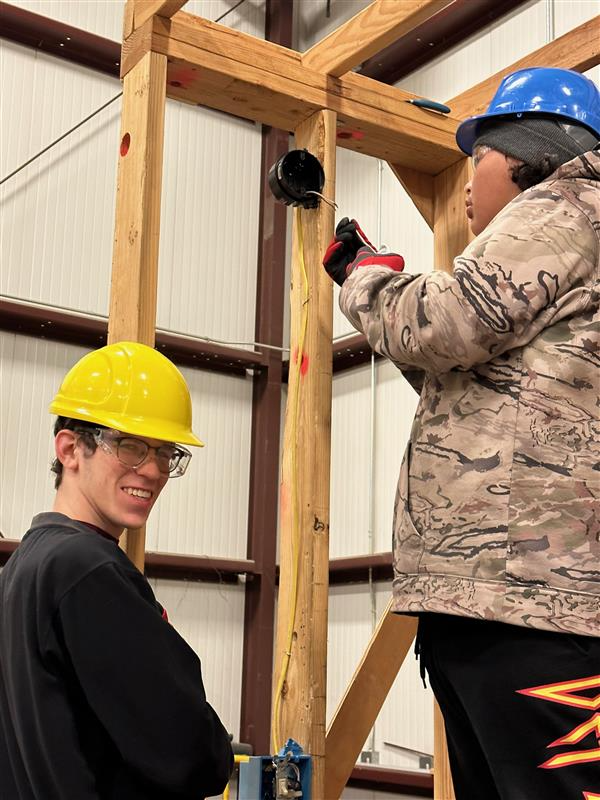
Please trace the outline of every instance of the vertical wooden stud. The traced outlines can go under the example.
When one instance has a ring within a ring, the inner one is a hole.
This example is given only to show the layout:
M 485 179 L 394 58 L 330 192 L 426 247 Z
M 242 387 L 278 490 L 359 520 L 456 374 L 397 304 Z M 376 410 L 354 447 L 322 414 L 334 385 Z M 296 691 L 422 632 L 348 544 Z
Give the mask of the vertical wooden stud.
M 434 787 L 434 800 L 454 800 L 455 796 L 450 769 L 444 723 L 443 717 L 437 702 L 434 701 Z
M 464 158 L 437 175 L 434 180 L 434 266 L 452 273 L 453 259 L 462 252 L 472 237 L 465 211 L 465 196 L 464 189 L 465 185 L 471 178 L 471 164 L 470 159 Z
M 434 180 L 434 255 L 436 268 L 452 273 L 454 258 L 460 254 L 472 238 L 465 210 L 465 185 L 471 178 L 471 160 L 466 158 L 436 176 Z M 434 708 L 434 800 L 454 800 L 454 794 L 447 750 L 443 720 L 439 707 L 435 703 Z
M 285 424 L 281 490 L 280 576 L 274 678 L 273 747 L 280 748 L 290 736 L 313 756 L 313 797 L 323 799 L 326 709 L 326 672 L 329 544 L 329 485 L 331 418 L 332 351 L 332 285 L 322 266 L 322 258 L 334 229 L 334 209 L 322 200 L 318 209 L 294 209 L 291 302 L 291 351 Z M 333 200 L 335 195 L 336 114 L 330 111 L 319 111 L 303 122 L 295 132 L 297 147 L 307 149 L 320 160 L 325 172 L 324 196 Z M 305 344 L 301 346 L 304 313 L 306 317 Z
M 135 341 L 154 346 L 156 321 L 158 258 L 166 85 L 166 57 L 149 51 L 124 78 L 123 102 L 117 183 L 116 211 L 108 331 L 108 343 L 126 340 Z M 145 529 L 129 530 L 122 538 L 122 544 L 128 555 L 138 568 L 144 570 Z

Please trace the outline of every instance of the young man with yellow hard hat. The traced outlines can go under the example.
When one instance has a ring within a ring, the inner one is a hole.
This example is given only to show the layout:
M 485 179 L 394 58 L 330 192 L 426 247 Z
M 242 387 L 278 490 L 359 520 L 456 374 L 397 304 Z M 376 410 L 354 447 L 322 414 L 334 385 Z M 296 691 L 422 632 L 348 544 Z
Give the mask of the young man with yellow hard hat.
M 169 478 L 183 476 L 192 455 L 184 445 L 203 446 L 191 430 L 191 399 L 183 375 L 165 356 L 144 345 L 122 341 L 85 355 L 67 374 L 49 410 L 58 416 L 55 426 L 56 497 L 52 512 L 39 513 L 0 576 L 0 795 L 8 800 L 162 800 L 206 797 L 221 792 L 228 780 L 233 760 L 229 736 L 205 696 L 199 659 L 169 623 L 148 582 L 117 545 L 124 528 L 141 528 Z

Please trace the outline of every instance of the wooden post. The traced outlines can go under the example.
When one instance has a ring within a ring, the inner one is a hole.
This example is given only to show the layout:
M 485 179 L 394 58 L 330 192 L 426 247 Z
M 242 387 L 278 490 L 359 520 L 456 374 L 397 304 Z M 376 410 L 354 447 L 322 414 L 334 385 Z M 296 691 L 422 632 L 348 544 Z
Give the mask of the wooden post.
M 434 178 L 434 267 L 453 273 L 453 259 L 460 254 L 472 238 L 467 217 L 465 211 L 465 199 L 464 186 L 471 178 L 471 159 L 465 158 L 446 169 Z
M 472 238 L 465 210 L 465 199 L 464 186 L 471 178 L 472 172 L 470 159 L 465 158 L 460 162 L 448 168 L 434 178 L 434 265 L 452 274 L 454 258 L 462 252 Z M 454 794 L 448 756 L 443 719 L 437 703 L 434 706 L 434 800 L 454 800 Z
M 108 331 L 108 343 L 126 340 L 135 341 L 154 346 L 155 336 L 157 295 L 158 257 L 166 84 L 166 56 L 148 52 L 124 78 L 119 164 L 118 168 L 116 210 Z M 121 545 L 140 570 L 144 570 L 145 528 L 127 531 L 121 538 Z
M 326 680 L 329 532 L 329 488 L 332 362 L 332 285 L 322 266 L 322 258 L 334 229 L 334 209 L 322 200 L 317 210 L 294 209 L 291 302 L 291 351 L 285 424 L 281 492 L 280 579 L 275 657 L 272 740 L 275 751 L 291 736 L 313 757 L 313 797 L 323 799 L 326 709 Z M 300 124 L 295 133 L 297 147 L 307 149 L 320 160 L 325 172 L 324 196 L 333 200 L 335 187 L 336 114 L 330 111 L 319 111 Z
M 391 612 L 391 598 L 341 702 L 328 729 L 326 743 L 327 761 L 324 799 L 336 800 L 340 797 L 363 746 L 395 679 L 416 634 L 417 620 L 411 617 L 396 615 Z

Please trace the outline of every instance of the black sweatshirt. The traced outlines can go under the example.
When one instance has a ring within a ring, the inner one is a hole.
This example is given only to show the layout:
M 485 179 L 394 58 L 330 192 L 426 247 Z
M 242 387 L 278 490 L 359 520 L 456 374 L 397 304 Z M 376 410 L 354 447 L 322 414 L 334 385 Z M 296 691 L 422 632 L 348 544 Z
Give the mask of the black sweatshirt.
M 231 771 L 233 758 L 229 738 L 216 713 L 206 701 L 199 659 L 162 615 L 150 585 L 113 540 L 102 536 L 87 526 L 56 512 L 36 515 L 28 532 L 0 575 L 0 799 L 5 800 L 193 800 L 222 792 Z

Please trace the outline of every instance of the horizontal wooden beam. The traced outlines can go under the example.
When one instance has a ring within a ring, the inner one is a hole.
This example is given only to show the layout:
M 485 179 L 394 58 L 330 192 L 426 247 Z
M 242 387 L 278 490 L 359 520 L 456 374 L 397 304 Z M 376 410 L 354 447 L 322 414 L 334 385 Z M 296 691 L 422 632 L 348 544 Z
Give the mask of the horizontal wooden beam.
M 447 101 L 447 105 L 451 108 L 453 117 L 461 119 L 482 113 L 488 105 L 503 77 L 516 70 L 529 67 L 542 66 L 570 69 L 580 72 L 585 72 L 600 63 L 600 14 L 548 44 L 522 58 L 457 96 Z
M 375 0 L 371 4 L 304 53 L 301 62 L 307 67 L 334 76 L 339 77 L 388 46 L 401 37 L 406 35 L 447 6 L 451 4 L 453 0 L 383 0 Z
M 134 0 L 133 23 L 134 28 L 138 28 L 154 15 L 158 15 L 166 18 L 170 18 L 184 6 L 187 0 Z
M 337 145 L 432 174 L 436 174 L 462 157 L 455 142 L 457 120 L 418 108 L 408 102 L 415 95 L 352 73 L 337 79 L 303 66 L 300 53 L 180 11 L 170 20 L 154 17 L 150 23 L 127 40 L 123 50 L 122 73 L 126 74 L 148 48 L 168 56 L 167 93 L 169 97 L 189 103 L 203 105 L 289 131 L 321 109 L 329 109 L 337 113 Z

